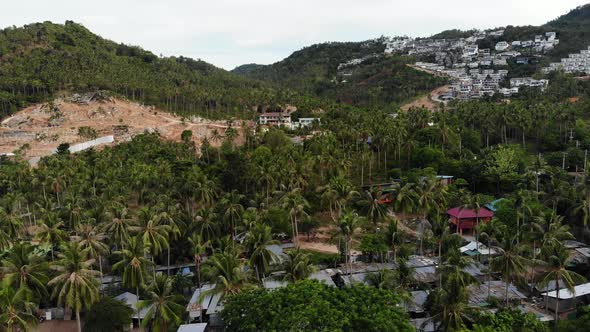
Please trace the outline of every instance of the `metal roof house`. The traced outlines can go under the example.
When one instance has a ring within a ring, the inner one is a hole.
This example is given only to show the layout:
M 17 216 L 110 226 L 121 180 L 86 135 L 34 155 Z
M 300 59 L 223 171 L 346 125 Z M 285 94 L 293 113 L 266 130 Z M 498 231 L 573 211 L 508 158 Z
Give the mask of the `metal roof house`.
M 548 301 L 548 308 L 553 311 L 556 312 L 557 303 L 559 303 L 558 313 L 568 312 L 576 309 L 576 304 L 579 302 L 588 303 L 590 300 L 590 283 L 585 283 L 574 287 L 574 293 L 570 292 L 568 289 L 562 288 L 559 289 L 559 297 L 557 297 L 557 290 L 555 290 L 548 292 L 542 294 Z
M 477 307 L 488 306 L 488 296 L 503 299 L 505 296 L 506 284 L 504 281 L 494 280 L 489 283 L 487 281 L 480 284 L 468 286 L 470 293 L 469 304 Z M 522 293 L 511 283 L 508 286 L 508 299 L 511 301 L 520 301 L 528 298 Z
M 459 207 L 455 207 L 447 211 L 452 228 L 457 232 L 462 234 L 464 230 L 471 231 L 478 224 L 482 222 L 486 223 L 490 221 L 494 215 L 493 212 L 485 208 L 481 208 L 476 212 L 475 210 L 464 208 Z
M 196 289 L 187 305 L 186 309 L 189 313 L 190 319 L 196 319 L 201 317 L 201 314 L 206 315 L 209 319 L 209 323 L 213 326 L 221 326 L 221 321 L 219 314 L 223 309 L 222 298 L 222 294 L 218 293 L 211 293 L 215 285 L 205 284 L 200 288 Z M 205 294 L 202 297 L 201 294 Z
M 207 326 L 207 323 L 196 323 L 192 324 L 184 324 L 180 325 L 177 331 L 178 332 L 204 332 Z
M 133 312 L 132 319 L 143 319 L 146 315 L 149 309 L 149 307 L 147 308 L 143 308 L 143 309 L 139 311 L 139 317 L 138 315 L 137 308 L 137 304 L 138 300 L 137 295 L 129 292 L 125 292 L 115 297 L 115 299 L 123 302 L 133 309 Z

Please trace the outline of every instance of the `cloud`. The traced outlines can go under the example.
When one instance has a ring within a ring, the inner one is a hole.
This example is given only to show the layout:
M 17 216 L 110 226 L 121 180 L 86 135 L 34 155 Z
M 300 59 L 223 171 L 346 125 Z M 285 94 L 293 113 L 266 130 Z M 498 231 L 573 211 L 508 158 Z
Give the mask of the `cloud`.
M 535 0 L 498 0 L 494 1 L 470 0 L 441 1 L 433 0 L 396 1 L 392 0 L 303 0 L 294 1 L 274 0 L 224 0 L 206 1 L 172 0 L 168 1 L 146 0 L 104 0 L 97 2 L 66 0 L 30 0 L 4 4 L 0 16 L 0 22 L 5 25 L 19 25 L 48 20 L 61 23 L 69 19 L 83 24 L 99 35 L 120 42 L 141 46 L 157 54 L 170 55 L 183 55 L 199 58 L 228 69 L 243 63 L 272 63 L 307 45 L 327 41 L 353 41 L 369 39 L 383 35 L 398 35 L 427 36 L 446 29 L 487 28 L 506 25 L 541 24 L 562 14 L 579 5 L 584 4 L 585 0 Z

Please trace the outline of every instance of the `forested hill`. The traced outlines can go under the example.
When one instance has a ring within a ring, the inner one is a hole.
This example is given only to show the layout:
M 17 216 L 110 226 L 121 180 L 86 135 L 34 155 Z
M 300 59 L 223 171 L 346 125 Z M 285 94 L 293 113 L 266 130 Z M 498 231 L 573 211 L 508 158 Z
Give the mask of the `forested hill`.
M 251 78 L 270 82 L 280 87 L 284 87 L 322 98 L 364 107 L 395 105 L 414 97 L 419 94 L 429 91 L 443 83 L 441 79 L 411 68 L 405 65 L 414 61 L 410 58 L 394 57 L 383 57 L 384 47 L 382 40 L 370 40 L 362 42 L 335 42 L 312 45 L 296 52 L 283 60 L 273 64 L 265 66 L 250 64 L 235 68 L 232 72 Z M 353 60 L 361 60 L 357 63 L 345 64 Z
M 590 4 L 586 4 L 586 5 L 578 7 L 554 20 L 547 23 L 543 27 L 551 30 L 552 29 L 556 31 L 560 34 L 560 43 L 554 52 L 556 56 L 565 56 L 570 53 L 576 53 L 590 45 Z
M 205 62 L 182 57 L 162 58 L 140 48 L 116 43 L 97 36 L 81 25 L 68 21 L 64 25 L 47 22 L 31 24 L 18 28 L 13 27 L 0 30 L 0 118 L 5 116 L 30 103 L 46 100 L 59 91 L 82 91 L 100 89 L 109 90 L 127 97 L 182 114 L 192 114 L 206 111 L 213 116 L 226 117 L 228 112 L 236 113 L 257 105 L 276 101 L 278 91 L 267 87 L 263 83 L 230 73 Z

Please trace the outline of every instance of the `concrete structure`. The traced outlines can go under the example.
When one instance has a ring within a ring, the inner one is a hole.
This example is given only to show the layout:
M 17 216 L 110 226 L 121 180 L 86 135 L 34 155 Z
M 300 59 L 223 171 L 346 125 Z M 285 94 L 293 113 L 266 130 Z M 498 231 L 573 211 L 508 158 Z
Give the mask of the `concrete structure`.
M 510 46 L 506 41 L 502 41 L 495 44 L 495 50 L 499 52 L 507 50 Z
M 281 125 L 289 127 L 291 126 L 291 117 L 290 113 L 286 112 L 269 112 L 259 115 L 259 123 L 262 125 L 270 125 L 281 126 Z
M 590 74 L 590 46 L 585 50 L 581 50 L 580 53 L 573 54 L 569 54 L 568 58 L 562 58 L 560 62 L 550 64 L 549 67 L 543 68 L 543 72 L 547 73 L 558 70 L 562 70 L 567 73 L 581 73 Z

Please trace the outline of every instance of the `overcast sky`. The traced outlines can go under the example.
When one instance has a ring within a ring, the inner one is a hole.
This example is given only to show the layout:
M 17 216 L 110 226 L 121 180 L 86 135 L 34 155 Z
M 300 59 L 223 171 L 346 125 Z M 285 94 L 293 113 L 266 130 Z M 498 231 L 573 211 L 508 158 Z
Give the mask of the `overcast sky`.
M 168 55 L 181 55 L 201 59 L 227 69 L 231 69 L 240 64 L 251 63 L 269 64 L 283 59 L 294 51 L 315 43 L 327 41 L 360 41 L 386 35 L 428 36 L 446 29 L 490 28 L 507 25 L 540 25 L 590 0 L 357 0 L 192 0 L 102 0 L 98 1 L 72 0 L 27 0 L 23 1 L 10 1 L 0 4 L 0 26 L 5 27 L 49 20 L 57 23 L 72 20 L 83 24 L 95 33 L 118 42 L 140 46 L 157 54 Z

